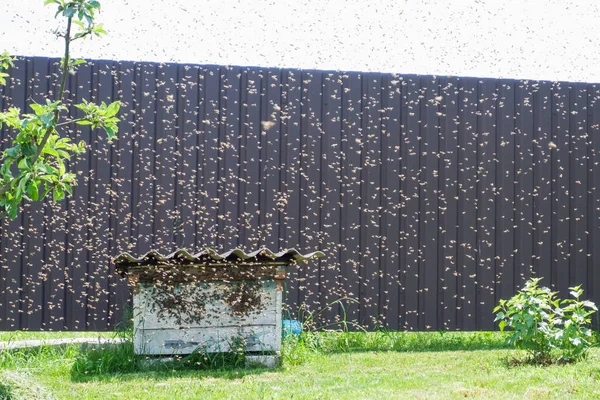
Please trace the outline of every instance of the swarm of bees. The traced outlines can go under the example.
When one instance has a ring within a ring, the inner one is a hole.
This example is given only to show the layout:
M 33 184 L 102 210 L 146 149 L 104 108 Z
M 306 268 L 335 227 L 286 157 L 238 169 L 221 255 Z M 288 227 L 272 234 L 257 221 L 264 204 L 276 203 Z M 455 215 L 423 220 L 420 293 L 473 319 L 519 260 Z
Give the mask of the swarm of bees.
M 119 140 L 108 146 L 96 133 L 80 126 L 69 132 L 74 139 L 85 138 L 91 145 L 87 155 L 71 161 L 80 176 L 79 184 L 65 203 L 24 204 L 21 219 L 2 224 L 0 318 L 1 329 L 106 329 L 118 323 L 128 302 L 127 283 L 115 272 L 110 258 L 123 251 L 141 254 L 153 248 L 166 252 L 181 248 L 255 249 L 264 245 L 274 249 L 297 247 L 305 251 L 322 250 L 327 258 L 293 268 L 286 286 L 286 302 L 292 315 L 319 314 L 319 326 L 334 326 L 348 320 L 360 326 L 410 330 L 492 329 L 492 309 L 499 299 L 508 297 L 531 275 L 543 276 L 560 291 L 580 282 L 600 293 L 593 270 L 600 260 L 595 242 L 600 235 L 599 161 L 600 92 L 596 85 L 392 74 L 99 61 L 82 67 L 67 82 L 69 100 L 122 101 Z M 30 58 L 18 60 L 11 85 L 0 90 L 1 109 L 14 105 L 23 108 L 28 98 L 49 85 L 57 70 L 56 60 Z M 8 142 L 11 133 L 5 130 L 2 139 Z

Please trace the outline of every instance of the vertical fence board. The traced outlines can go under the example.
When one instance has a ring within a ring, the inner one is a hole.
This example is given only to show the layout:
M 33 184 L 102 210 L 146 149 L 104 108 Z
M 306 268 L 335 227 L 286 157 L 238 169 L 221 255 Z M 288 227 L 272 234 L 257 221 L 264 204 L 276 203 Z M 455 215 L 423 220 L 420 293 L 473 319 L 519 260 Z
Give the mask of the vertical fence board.
M 598 244 L 600 240 L 600 91 L 597 84 L 588 86 L 588 148 L 589 160 L 588 164 L 589 168 L 588 191 L 588 232 L 590 233 L 588 237 L 588 277 L 591 287 L 587 297 L 595 299 L 596 303 L 600 297 L 600 270 L 597 265 L 600 265 L 600 247 Z
M 531 85 L 527 82 L 517 82 L 515 86 L 515 190 L 515 265 L 514 277 L 515 289 L 522 287 L 525 281 L 530 278 L 533 264 L 534 210 L 533 212 L 534 192 L 534 142 L 533 93 Z
M 495 268 L 496 246 L 495 240 L 496 234 L 496 164 L 496 140 L 497 89 L 495 80 L 484 80 L 479 82 L 480 90 L 478 100 L 479 104 L 478 113 L 479 123 L 478 142 L 478 181 L 477 185 L 478 205 L 477 231 L 478 237 L 477 241 L 478 267 L 477 276 L 478 284 L 478 326 L 484 329 L 489 330 L 493 328 L 493 319 L 492 310 L 495 305 Z
M 460 124 L 459 115 L 459 90 L 461 83 L 458 78 L 446 78 L 440 80 L 441 88 L 440 97 L 437 101 L 442 103 L 442 115 L 440 123 L 441 132 L 440 145 L 440 151 L 442 159 L 440 166 L 440 188 L 441 192 L 440 203 L 440 252 L 438 258 L 439 267 L 441 268 L 440 285 L 442 296 L 442 308 L 440 326 L 447 330 L 455 330 L 457 326 L 458 276 L 460 272 L 458 268 L 458 225 L 459 184 L 458 177 L 459 168 L 458 159 L 458 129 Z
M 158 66 L 145 63 L 141 65 L 138 97 L 139 107 L 137 111 L 140 115 L 139 134 L 139 145 L 136 160 L 136 170 L 134 190 L 134 200 L 136 204 L 136 217 L 135 215 L 137 240 L 136 253 L 142 254 L 150 250 L 153 246 L 156 233 L 155 214 L 156 168 L 156 157 L 157 146 L 156 119 L 157 76 Z
M 69 279 L 65 269 L 66 263 L 66 244 L 68 240 L 67 235 L 68 201 L 56 203 L 49 203 L 44 220 L 45 233 L 44 256 L 44 296 L 42 308 L 43 319 L 42 324 L 42 330 L 62 330 L 64 325 L 64 286 Z M 65 94 L 68 104 L 71 99 L 71 94 L 75 89 L 74 84 L 75 80 L 73 76 L 69 76 L 66 81 Z M 58 66 L 50 61 L 48 66 L 50 74 L 41 77 L 49 86 L 53 85 L 48 78 L 52 73 L 56 73 Z M 66 127 L 64 136 L 70 136 L 71 127 Z M 53 90 L 57 89 L 55 84 Z
M 556 147 L 551 150 L 552 156 L 552 196 L 553 200 L 552 221 L 552 262 L 553 266 L 552 279 L 553 284 L 562 296 L 568 295 L 568 288 L 570 284 L 570 227 L 569 216 L 570 200 L 569 196 L 570 188 L 570 168 L 569 164 L 570 140 L 569 122 L 570 116 L 570 96 L 568 84 L 557 83 L 553 89 L 553 104 L 552 113 L 553 141 Z
M 361 126 L 362 104 L 362 75 L 358 73 L 348 73 L 344 78 L 342 98 L 342 136 L 341 153 L 343 166 L 341 196 L 342 200 L 341 221 L 345 221 L 341 225 L 341 252 L 340 257 L 344 294 L 348 298 L 357 299 L 360 292 L 360 256 L 361 252 L 360 231 L 360 217 L 361 201 L 360 197 L 361 179 L 362 130 Z M 355 302 L 347 305 L 347 320 L 352 321 L 358 321 L 358 306 Z
M 575 286 L 581 284 L 585 292 L 589 290 L 588 284 L 587 257 L 588 252 L 587 241 L 588 230 L 587 225 L 588 214 L 587 201 L 588 176 L 587 119 L 587 90 L 585 84 L 575 83 L 570 90 L 570 111 L 569 116 L 570 146 L 570 174 L 569 178 L 570 186 L 569 194 L 571 204 L 569 208 L 570 233 L 570 285 Z
M 45 304 L 46 292 L 50 289 L 46 284 L 50 274 L 49 267 L 46 263 L 46 245 L 50 236 L 49 227 L 44 222 L 49 206 L 48 201 L 44 201 L 42 207 L 37 207 L 29 202 L 24 205 L 24 224 L 30 227 L 31 237 L 27 242 L 26 250 L 22 257 L 26 271 L 23 276 L 25 303 L 23 310 L 23 324 L 30 326 L 32 330 L 39 330 L 45 327 L 44 314 L 50 310 Z M 49 59 L 40 57 L 28 61 L 27 78 L 27 84 L 28 88 L 27 97 L 38 103 L 44 101 L 44 93 L 55 87 L 51 87 L 47 78 L 51 71 Z M 31 112 L 30 107 L 23 107 L 24 112 Z
M 286 166 L 281 170 L 283 187 L 279 206 L 284 212 L 280 221 L 284 243 L 300 243 L 300 221 L 303 214 L 300 209 L 301 156 L 300 152 L 301 142 L 302 87 L 301 74 L 293 70 L 284 70 L 282 77 L 283 90 L 282 107 L 282 143 L 281 164 Z M 299 297 L 299 270 L 305 266 L 301 264 L 290 267 L 288 271 L 287 290 L 285 294 L 291 317 L 298 313 Z
M 514 213 L 515 207 L 514 189 L 515 177 L 515 88 L 512 80 L 500 80 L 498 84 L 498 102 L 496 120 L 497 129 L 496 138 L 496 156 L 497 160 L 496 179 L 497 190 L 496 195 L 496 214 L 495 218 L 496 224 L 495 236 L 496 248 L 496 297 L 495 302 L 501 298 L 507 299 L 513 296 L 515 281 L 515 266 L 514 262 L 515 250 L 515 217 Z
M 326 308 L 323 314 L 324 322 L 334 327 L 337 317 L 341 311 L 337 305 L 331 307 L 327 306 L 341 297 L 339 284 L 340 266 L 340 224 L 336 221 L 340 221 L 340 183 L 341 179 L 340 172 L 341 125 L 342 77 L 337 73 L 329 73 L 324 76 L 323 85 L 323 90 L 327 95 L 323 95 L 323 129 L 321 141 L 322 145 L 322 164 L 320 180 L 322 184 L 321 193 L 321 211 L 322 248 L 328 255 L 328 261 L 321 263 L 320 278 L 320 304 Z
M 421 148 L 420 131 L 419 121 L 421 117 L 420 96 L 420 78 L 416 76 L 407 76 L 406 81 L 405 105 L 403 112 L 403 121 L 405 121 L 406 130 L 403 136 L 403 158 L 405 162 L 405 177 L 402 188 L 406 202 L 403 217 L 405 221 L 402 228 L 405 238 L 406 269 L 405 275 L 405 313 L 406 329 L 415 330 L 419 329 L 419 291 L 420 287 L 419 254 L 420 249 L 419 242 L 419 183 Z
M 303 75 L 307 91 L 306 96 L 306 104 L 303 108 L 304 121 L 303 130 L 305 137 L 302 148 L 304 181 L 302 187 L 303 191 L 301 209 L 305 212 L 304 216 L 305 221 L 303 232 L 305 239 L 303 246 L 307 250 L 321 248 L 320 236 L 321 192 L 320 172 L 322 168 L 322 149 L 321 145 L 322 125 L 322 99 L 323 73 L 318 71 L 311 71 Z M 306 294 L 303 302 L 310 311 L 319 311 L 320 275 L 321 265 L 331 261 L 332 256 L 328 255 L 322 262 L 315 262 L 304 265 L 303 274 Z
M 202 240 L 203 246 L 220 246 L 221 242 L 219 240 L 217 226 L 219 206 L 220 199 L 218 182 L 219 178 L 219 171 L 221 164 L 219 157 L 219 133 L 221 128 L 220 103 L 220 97 L 221 77 L 222 71 L 219 67 L 209 66 L 206 70 L 203 84 L 205 88 L 203 129 L 204 135 L 204 159 L 203 166 L 211 165 L 211 168 L 202 168 L 203 182 L 203 193 L 202 206 L 205 211 L 204 219 L 202 222 Z
M 361 243 L 362 255 L 361 309 L 362 313 L 361 322 L 369 326 L 373 326 L 380 323 L 381 317 L 379 313 L 379 292 L 382 265 L 380 264 L 381 222 L 380 206 L 381 196 L 381 121 L 381 74 L 375 73 L 370 73 L 363 78 L 363 100 L 365 101 L 363 109 L 363 166 L 361 196 L 363 206 L 361 210 L 361 235 L 364 235 L 364 239 Z
M 544 278 L 543 285 L 549 285 L 553 282 L 552 271 L 552 211 L 553 207 L 552 194 L 552 142 L 552 107 L 553 103 L 552 88 L 550 82 L 541 82 L 539 86 L 533 90 L 534 108 L 533 112 L 534 116 L 534 190 L 532 194 L 534 201 L 533 207 L 534 213 L 534 263 L 533 267 L 536 276 Z
M 24 296 L 22 279 L 26 269 L 22 257 L 27 239 L 28 231 L 20 229 L 24 222 L 22 216 L 12 221 L 3 220 L 2 243 L 2 267 L 6 272 L 6 282 L 2 292 L 7 293 L 5 302 L 7 309 L 4 324 L 6 329 L 14 330 L 27 325 L 22 322 Z M 7 91 L 9 97 L 5 104 L 9 107 L 16 107 L 24 111 L 27 106 L 27 71 L 29 64 L 25 59 L 19 59 L 15 62 L 15 66 L 11 71 L 11 84 Z M 9 146 L 11 141 L 14 137 L 14 132 L 10 132 L 7 127 L 4 131 L 8 140 L 2 140 L 3 145 Z
M 383 278 L 379 293 L 380 301 L 380 312 L 385 318 L 385 328 L 395 330 L 400 328 L 399 317 L 399 279 L 400 265 L 399 261 L 400 243 L 400 209 L 401 139 L 401 83 L 397 76 L 388 75 L 382 77 L 382 85 L 383 89 L 382 98 L 382 152 L 381 156 L 382 166 L 381 174 L 382 212 L 382 238 L 381 249 L 383 253 L 380 259 L 383 271 Z
M 223 235 L 224 248 L 236 248 L 239 244 L 238 209 L 238 187 L 240 144 L 240 115 L 241 99 L 240 95 L 241 71 L 240 67 L 229 67 L 223 72 L 222 105 L 221 111 L 222 121 L 222 130 L 219 160 L 221 164 L 219 187 L 223 187 L 219 204 L 219 218 L 218 227 L 220 235 Z
M 242 131 L 242 138 L 243 148 L 241 165 L 242 169 L 242 176 L 240 195 L 243 196 L 244 203 L 242 216 L 243 217 L 241 233 L 245 240 L 245 245 L 251 248 L 259 245 L 260 240 L 259 223 L 261 158 L 260 160 L 261 134 L 262 130 L 261 126 L 260 107 L 261 96 L 260 92 L 261 82 L 261 74 L 258 70 L 250 69 L 247 74 L 245 122 Z
M 439 295 L 438 290 L 441 286 L 439 284 L 438 242 L 439 226 L 439 173 L 440 167 L 439 163 L 440 157 L 439 139 L 440 133 L 439 122 L 439 83 L 437 78 L 428 77 L 423 85 L 424 91 L 424 114 L 422 119 L 423 139 L 424 147 L 422 153 L 424 160 L 422 165 L 421 200 L 421 245 L 422 249 L 421 253 L 424 277 L 422 293 L 425 329 L 429 330 L 438 325 Z
M 477 247 L 477 220 L 479 213 L 478 209 L 477 184 L 477 149 L 478 125 L 477 121 L 478 97 L 478 90 L 477 79 L 468 78 L 463 80 L 459 92 L 459 118 L 458 143 L 459 147 L 458 158 L 459 171 L 458 175 L 459 185 L 459 217 L 462 221 L 458 235 L 459 250 L 458 254 L 459 280 L 460 284 L 458 294 L 460 308 L 459 319 L 459 325 L 465 330 L 477 329 L 477 260 L 478 256 Z

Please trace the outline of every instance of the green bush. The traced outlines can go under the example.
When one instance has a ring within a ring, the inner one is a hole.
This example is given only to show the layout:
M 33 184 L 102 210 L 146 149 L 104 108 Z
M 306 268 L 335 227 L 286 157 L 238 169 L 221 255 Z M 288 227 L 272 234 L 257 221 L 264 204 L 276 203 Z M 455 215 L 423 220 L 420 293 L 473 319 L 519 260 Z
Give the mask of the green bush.
M 587 349 L 592 345 L 594 338 L 593 332 L 589 327 L 591 323 L 591 315 L 598 310 L 593 302 L 579 300 L 584 290 L 579 286 L 570 288 L 572 299 L 559 299 L 556 292 L 552 292 L 549 288 L 539 286 L 540 278 L 532 278 L 525 284 L 524 288 L 509 300 L 501 300 L 499 304 L 494 310 L 496 316 L 495 321 L 499 321 L 499 326 L 502 331 L 508 326 L 511 330 L 511 334 L 507 337 L 507 342 L 519 349 L 526 351 L 530 362 L 546 364 L 556 362 L 573 362 L 585 357 Z

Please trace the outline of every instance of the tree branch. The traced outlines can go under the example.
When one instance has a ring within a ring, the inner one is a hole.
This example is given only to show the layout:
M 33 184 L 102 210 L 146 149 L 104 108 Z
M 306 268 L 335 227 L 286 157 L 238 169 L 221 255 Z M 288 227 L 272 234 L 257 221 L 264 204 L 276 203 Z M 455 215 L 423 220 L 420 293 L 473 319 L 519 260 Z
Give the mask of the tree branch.
M 65 46 L 64 61 L 62 67 L 62 77 L 59 91 L 56 99 L 62 101 L 68 73 L 68 65 L 70 45 L 71 39 L 70 34 L 71 36 L 72 17 L 69 17 L 67 23 L 67 30 L 65 36 Z M 59 109 L 54 111 L 53 121 L 55 126 L 48 127 L 42 140 L 32 158 L 31 165 L 34 165 L 40 156 L 50 136 L 58 125 L 59 115 Z M 7 182 L 4 186 L 0 187 L 0 197 L 3 197 L 9 190 L 11 186 L 11 182 Z M 4 209 L 0 213 L 0 221 L 7 215 Z
M 70 36 L 71 32 L 72 21 L 72 17 L 68 17 L 67 30 L 65 36 L 65 52 L 63 64 L 61 85 L 56 100 L 62 101 L 65 86 L 68 73 L 68 67 L 69 53 L 71 38 Z M 42 152 L 52 132 L 55 128 L 50 126 L 46 131 L 44 136 L 36 151 L 31 160 L 31 165 L 34 165 L 37 160 Z M 59 116 L 59 109 L 55 109 L 53 121 L 56 126 L 58 124 Z
M 56 125 L 56 127 L 59 127 L 67 125 L 78 122 L 86 119 L 84 118 L 80 118 L 76 119 L 65 121 L 61 123 Z
M 93 32 L 89 31 L 89 30 L 84 33 L 71 39 L 71 43 L 72 42 L 76 40 L 84 38 Z

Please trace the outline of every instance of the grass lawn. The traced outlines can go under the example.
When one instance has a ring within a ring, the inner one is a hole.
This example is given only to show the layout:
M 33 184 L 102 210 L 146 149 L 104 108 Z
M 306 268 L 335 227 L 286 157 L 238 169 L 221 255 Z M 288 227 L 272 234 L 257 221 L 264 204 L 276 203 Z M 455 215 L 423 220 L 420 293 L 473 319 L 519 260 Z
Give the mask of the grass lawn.
M 74 338 L 110 338 L 114 337 L 114 333 L 110 332 L 56 332 L 46 331 L 40 332 L 18 331 L 7 331 L 3 332 L 0 332 L 0 342 L 12 342 L 20 340 L 40 340 L 51 339 Z
M 300 398 L 311 399 L 466 398 L 499 399 L 522 398 L 591 399 L 600 398 L 600 349 L 594 347 L 586 360 L 573 365 L 535 366 L 509 366 L 507 359 L 517 353 L 505 347 L 502 334 L 496 333 L 391 333 L 312 334 L 300 344 L 287 344 L 282 367 L 275 370 L 228 368 L 215 370 L 196 370 L 165 367 L 143 368 L 122 357 L 130 357 L 130 348 L 120 352 L 100 350 L 93 354 L 75 347 L 57 351 L 41 350 L 25 354 L 0 357 L 3 377 L 2 382 L 10 382 L 16 395 L 25 387 L 32 398 L 85 399 L 241 399 Z

